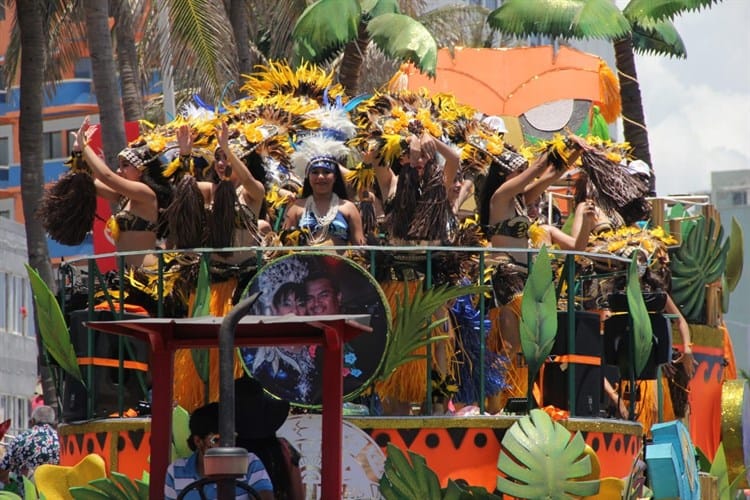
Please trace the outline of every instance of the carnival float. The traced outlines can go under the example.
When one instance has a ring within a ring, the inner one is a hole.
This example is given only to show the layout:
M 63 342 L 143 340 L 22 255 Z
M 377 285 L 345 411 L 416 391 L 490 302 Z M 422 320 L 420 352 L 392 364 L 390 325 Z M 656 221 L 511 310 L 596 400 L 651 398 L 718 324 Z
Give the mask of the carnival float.
M 73 155 L 69 171 L 50 188 L 39 212 L 52 238 L 72 243 L 93 229 L 107 235 L 115 247 L 60 267 L 60 295 L 55 297 L 29 268 L 43 342 L 56 368 L 62 401 L 61 467 L 36 475 L 39 492 L 72 488 L 59 498 L 161 498 L 167 463 L 186 453 L 187 414 L 211 400 L 234 409 L 233 379 L 249 373 L 271 396 L 291 402 L 293 412 L 278 431 L 299 449 L 306 498 L 730 498 L 747 485 L 750 462 L 750 387 L 735 371 L 731 342 L 722 318 L 742 271 L 742 230 L 735 221 L 724 221 L 705 197 L 648 198 L 626 144 L 610 141 L 608 126 L 620 113 L 616 80 L 602 59 L 567 48 L 440 50 L 436 79 L 427 79 L 405 65 L 385 88 L 371 95 L 350 96 L 320 67 L 272 62 L 246 78 L 243 99 L 210 106 L 196 99 L 168 124 L 141 123 L 127 150 L 174 189 L 172 200 L 159 211 L 158 248 L 137 251 L 119 246 L 134 226 L 120 217 L 125 205 L 104 225 L 89 153 Z M 511 249 L 528 259 L 527 275 L 502 275 L 504 247 L 492 246 L 476 213 L 493 162 L 511 174 L 513 161 L 531 165 L 543 156 L 556 176 L 527 230 L 531 246 Z M 448 145 L 459 159 L 456 178 L 472 192 L 454 212 L 445 193 L 429 198 L 433 184 L 417 179 L 394 205 L 380 182 L 384 171 L 405 185 L 411 180 L 402 161 L 425 134 Z M 304 179 L 315 162 L 335 162 L 361 215 L 363 240 L 337 239 L 336 214 L 305 206 Z M 608 227 L 588 233 L 584 250 L 566 249 L 548 235 L 573 231 L 577 184 L 613 222 Z M 262 211 L 243 217 L 230 172 L 215 172 L 217 146 L 262 184 Z M 497 295 L 520 277 L 517 305 L 521 348 L 516 355 L 501 331 Z M 337 298 L 335 310 L 314 309 L 310 281 L 326 280 Z M 309 228 L 284 223 L 296 204 L 326 223 Z M 217 219 L 222 191 L 229 193 L 230 223 Z M 230 435 L 243 424 L 224 411 L 219 425 Z M 149 253 L 151 262 L 131 266 L 128 257 Z M 96 147 L 94 126 L 77 137 Z M 236 244 L 237 231 L 250 231 L 255 239 Z M 502 69 L 486 77 L 475 69 L 484 65 Z M 287 311 L 275 299 L 282 295 L 293 302 Z M 236 444 L 222 432 L 222 447 Z M 211 204 L 202 196 L 204 184 L 212 195 Z

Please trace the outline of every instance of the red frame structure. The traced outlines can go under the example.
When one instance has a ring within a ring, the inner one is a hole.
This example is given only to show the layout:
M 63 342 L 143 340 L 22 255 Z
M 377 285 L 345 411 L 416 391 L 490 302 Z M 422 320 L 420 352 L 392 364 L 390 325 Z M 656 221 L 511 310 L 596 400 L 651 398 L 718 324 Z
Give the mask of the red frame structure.
M 342 463 L 341 459 L 343 414 L 343 344 L 363 332 L 371 332 L 368 315 L 335 315 L 331 316 L 247 316 L 241 319 L 235 329 L 234 346 L 248 346 L 321 345 L 325 350 L 323 370 L 322 457 L 322 498 L 339 498 L 342 486 Z M 164 481 L 168 465 L 171 436 L 172 390 L 174 353 L 175 349 L 217 347 L 222 317 L 203 317 L 199 318 L 152 318 L 111 321 L 95 321 L 87 323 L 88 327 L 104 332 L 128 336 L 147 341 L 151 345 L 152 398 L 150 498 L 158 498 L 163 495 Z

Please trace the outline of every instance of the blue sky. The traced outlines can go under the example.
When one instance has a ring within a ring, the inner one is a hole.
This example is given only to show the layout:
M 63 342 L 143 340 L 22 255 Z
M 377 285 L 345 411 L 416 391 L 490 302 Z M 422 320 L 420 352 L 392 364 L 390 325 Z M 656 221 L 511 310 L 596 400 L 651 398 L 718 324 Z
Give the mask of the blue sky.
M 654 56 L 637 56 L 636 61 L 649 134 L 652 158 L 657 176 L 657 193 L 663 195 L 710 190 L 710 171 L 750 169 L 750 62 L 750 0 L 725 0 L 710 9 L 688 14 L 674 20 L 688 51 L 688 59 L 671 59 Z

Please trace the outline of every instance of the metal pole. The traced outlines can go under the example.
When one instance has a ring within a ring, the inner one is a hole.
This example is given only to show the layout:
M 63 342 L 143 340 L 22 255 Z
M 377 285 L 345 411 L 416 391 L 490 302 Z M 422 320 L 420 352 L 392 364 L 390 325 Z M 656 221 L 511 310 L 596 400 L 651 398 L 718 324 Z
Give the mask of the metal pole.
M 221 324 L 219 333 L 219 430 L 221 447 L 235 447 L 235 408 L 233 367 L 234 369 L 234 343 L 235 329 L 242 317 L 246 316 L 262 292 L 257 292 L 237 304 L 224 318 Z M 224 479 L 217 481 L 217 492 L 218 498 L 234 498 L 234 478 Z

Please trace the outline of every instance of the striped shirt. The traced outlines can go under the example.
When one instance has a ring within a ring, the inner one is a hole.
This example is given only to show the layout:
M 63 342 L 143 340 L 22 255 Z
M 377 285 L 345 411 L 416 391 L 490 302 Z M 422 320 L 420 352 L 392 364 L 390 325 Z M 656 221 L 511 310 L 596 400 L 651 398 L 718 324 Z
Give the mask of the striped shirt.
M 183 489 L 193 482 L 201 478 L 197 470 L 197 463 L 198 455 L 195 451 L 190 457 L 177 459 L 169 465 L 166 475 L 164 493 L 164 498 L 168 500 L 174 500 Z M 249 453 L 250 460 L 247 473 L 238 479 L 245 482 L 257 491 L 273 491 L 273 487 L 269 477 L 262 463 L 255 454 Z M 213 500 L 217 498 L 216 483 L 205 485 L 204 490 L 207 500 Z M 235 498 L 245 500 L 250 498 L 244 490 L 237 488 Z M 193 490 L 184 498 L 187 500 L 200 499 L 199 490 Z

